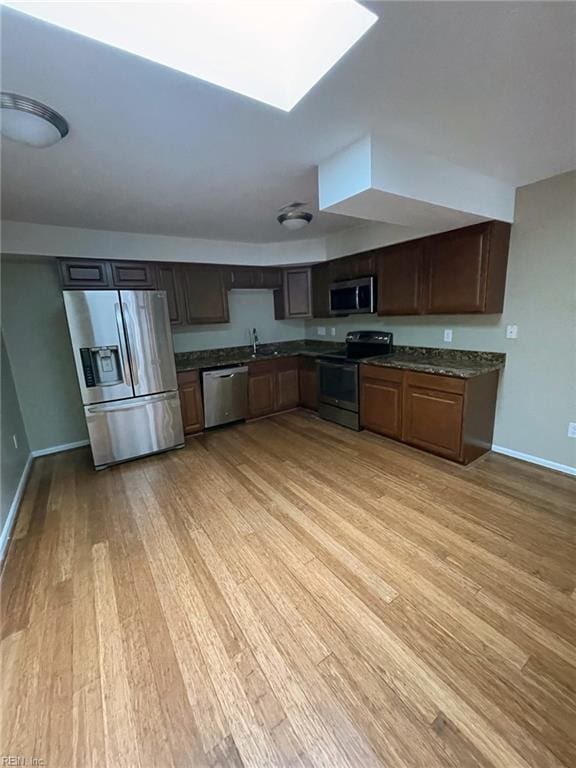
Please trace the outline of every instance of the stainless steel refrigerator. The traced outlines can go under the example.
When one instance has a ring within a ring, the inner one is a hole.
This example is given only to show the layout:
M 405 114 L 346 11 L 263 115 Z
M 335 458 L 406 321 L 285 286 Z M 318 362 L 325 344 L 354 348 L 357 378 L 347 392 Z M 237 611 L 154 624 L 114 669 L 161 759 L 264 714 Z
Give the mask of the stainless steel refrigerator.
M 112 464 L 184 445 L 184 439 L 172 341 L 166 296 L 164 291 L 91 290 L 63 292 L 74 356 L 95 467 L 100 469 Z

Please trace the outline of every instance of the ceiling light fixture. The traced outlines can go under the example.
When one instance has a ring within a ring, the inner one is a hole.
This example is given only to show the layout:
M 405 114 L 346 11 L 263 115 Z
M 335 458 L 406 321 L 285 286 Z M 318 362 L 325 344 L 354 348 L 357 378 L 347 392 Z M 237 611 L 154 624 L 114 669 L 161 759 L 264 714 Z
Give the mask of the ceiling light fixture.
M 48 147 L 58 142 L 69 133 L 69 126 L 66 119 L 49 107 L 31 98 L 11 93 L 2 92 L 0 96 L 0 106 L 2 110 L 1 133 L 6 138 L 38 148 Z
M 331 69 L 377 20 L 378 16 L 354 0 L 269 0 L 190 0 L 182 2 L 3 2 L 4 5 L 53 24 L 287 111 L 291 110 L 310 89 Z
M 282 212 L 277 218 L 278 222 L 288 229 L 292 231 L 301 229 L 306 226 L 312 221 L 313 217 L 311 213 L 304 211 L 293 211 Z

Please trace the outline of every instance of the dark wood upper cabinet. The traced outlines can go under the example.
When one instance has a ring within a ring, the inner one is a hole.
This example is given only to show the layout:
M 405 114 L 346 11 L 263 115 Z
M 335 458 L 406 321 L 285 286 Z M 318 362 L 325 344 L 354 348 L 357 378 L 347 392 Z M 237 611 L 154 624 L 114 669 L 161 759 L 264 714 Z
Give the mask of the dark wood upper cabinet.
M 425 283 L 423 311 L 429 314 L 481 313 L 493 313 L 502 312 L 503 306 L 510 231 L 510 224 L 493 221 L 430 237 L 425 240 Z
M 298 318 L 312 318 L 312 302 L 311 269 L 307 267 L 284 270 L 283 283 L 283 289 L 275 291 L 274 306 L 275 319 Z
M 229 322 L 228 299 L 223 270 L 218 266 L 199 264 L 187 264 L 182 266 L 183 284 L 186 308 L 186 319 L 188 324 L 205 324 Z
M 282 272 L 281 268 L 267 267 L 233 266 L 225 270 L 226 274 L 225 282 L 228 289 L 278 289 L 282 287 Z
M 113 287 L 112 282 L 112 276 L 109 262 L 101 260 L 81 259 L 60 259 L 58 262 L 61 284 L 64 289 L 105 289 Z
M 180 265 L 172 264 L 158 264 L 157 271 L 157 284 L 159 289 L 166 291 L 170 321 L 172 325 L 184 325 L 186 322 L 186 308 L 184 296 L 182 288 L 182 277 L 180 269 Z
M 330 310 L 329 287 L 331 282 L 329 268 L 329 261 L 312 267 L 311 271 L 312 285 L 312 314 L 314 318 L 324 318 L 330 316 Z
M 360 422 L 363 427 L 392 438 L 400 439 L 402 434 L 403 373 L 402 371 L 366 365 L 360 365 Z
M 121 289 L 154 289 L 157 285 L 157 278 L 156 263 L 152 262 L 122 261 L 114 261 L 110 263 L 112 274 L 112 279 L 114 287 Z
M 381 249 L 377 259 L 378 314 L 387 316 L 400 315 L 416 315 L 422 312 L 423 291 L 424 241 L 419 240 Z

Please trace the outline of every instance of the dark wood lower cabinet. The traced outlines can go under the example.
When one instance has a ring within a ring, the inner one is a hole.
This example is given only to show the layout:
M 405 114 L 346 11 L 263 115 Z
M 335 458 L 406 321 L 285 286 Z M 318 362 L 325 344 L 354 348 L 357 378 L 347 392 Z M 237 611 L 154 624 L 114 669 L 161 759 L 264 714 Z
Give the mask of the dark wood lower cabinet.
M 314 358 L 300 357 L 299 377 L 300 397 L 300 405 L 313 410 L 317 410 L 318 406 L 318 382 L 316 361 Z
M 202 431 L 204 427 L 204 421 L 203 406 L 199 375 L 198 371 L 188 371 L 177 374 L 178 385 L 183 422 L 184 434 L 189 435 Z
M 384 368 L 367 364 L 361 366 L 361 424 L 368 429 L 450 459 L 466 464 L 490 450 L 492 442 L 499 371 L 491 372 L 468 379 Z
M 276 369 L 276 411 L 285 410 L 298 407 L 300 403 L 299 372 L 299 359 L 296 357 L 278 360 L 275 365 Z
M 374 366 L 361 366 L 360 419 L 361 426 L 392 438 L 400 439 L 402 428 L 403 372 Z
M 276 374 L 275 361 L 260 361 L 249 364 L 248 389 L 249 417 L 255 418 L 271 414 L 276 410 Z
M 248 388 L 249 414 L 251 418 L 256 418 L 280 411 L 298 407 L 300 403 L 299 368 L 299 358 L 295 356 L 271 361 L 256 361 L 249 364 Z
M 407 385 L 405 391 L 405 401 L 403 437 L 404 442 L 459 461 L 461 450 L 462 419 L 463 409 L 463 396 L 458 394 L 436 390 L 422 388 L 417 386 Z

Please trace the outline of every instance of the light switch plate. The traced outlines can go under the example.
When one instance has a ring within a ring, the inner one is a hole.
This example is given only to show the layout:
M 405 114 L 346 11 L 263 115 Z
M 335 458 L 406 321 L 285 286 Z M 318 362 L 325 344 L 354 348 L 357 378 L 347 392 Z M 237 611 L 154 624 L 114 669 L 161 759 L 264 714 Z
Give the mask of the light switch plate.
M 518 325 L 513 324 L 515 325 L 507 325 L 506 328 L 506 338 L 509 339 L 516 339 L 518 336 Z
M 321 327 L 317 327 L 317 335 L 321 336 L 325 336 L 326 334 L 326 327 L 325 327 L 319 326 Z
M 451 343 L 453 339 L 453 333 L 452 329 L 445 329 L 444 332 L 444 342 L 448 342 Z
M 335 336 L 336 334 L 336 328 L 331 326 L 330 331 L 331 336 Z
M 576 422 L 570 422 L 568 426 L 568 437 L 575 438 L 576 438 Z

